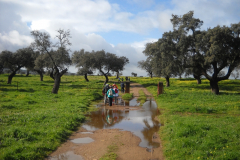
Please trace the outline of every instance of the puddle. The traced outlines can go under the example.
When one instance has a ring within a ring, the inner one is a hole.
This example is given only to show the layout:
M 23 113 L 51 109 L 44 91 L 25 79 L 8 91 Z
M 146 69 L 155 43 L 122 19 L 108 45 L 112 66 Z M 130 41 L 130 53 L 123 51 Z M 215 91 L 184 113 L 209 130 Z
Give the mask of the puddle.
M 161 125 L 159 122 L 154 119 L 156 116 L 160 114 L 156 104 L 155 101 L 151 100 L 151 99 L 147 101 L 140 107 L 140 103 L 137 102 L 137 99 L 134 99 L 128 102 L 126 102 L 119 98 L 116 104 L 121 106 L 125 109 L 125 106 L 138 106 L 141 108 L 138 110 L 131 110 L 131 107 L 127 107 L 130 109 L 124 110 L 111 109 L 106 109 L 104 105 L 101 106 L 98 111 L 92 112 L 88 115 L 87 115 L 90 119 L 91 120 L 87 122 L 82 125 L 82 127 L 83 127 L 89 131 L 94 131 L 98 129 L 121 129 L 123 130 L 132 132 L 134 135 L 138 136 L 141 140 L 139 146 L 143 147 L 152 148 L 156 148 L 160 146 L 160 144 L 159 143 L 154 141 L 154 135 L 156 131 L 157 133 Z
M 58 156 L 48 157 L 47 160 L 84 160 L 82 156 L 74 154 L 74 152 L 73 151 L 69 151 L 67 152 L 62 154 L 56 155 Z
M 85 138 L 79 138 L 71 140 L 71 142 L 79 144 L 80 143 L 84 143 L 84 144 L 93 142 L 94 140 L 92 138 L 88 137 L 83 137 Z
M 78 133 L 85 134 L 93 134 L 93 132 L 80 132 Z

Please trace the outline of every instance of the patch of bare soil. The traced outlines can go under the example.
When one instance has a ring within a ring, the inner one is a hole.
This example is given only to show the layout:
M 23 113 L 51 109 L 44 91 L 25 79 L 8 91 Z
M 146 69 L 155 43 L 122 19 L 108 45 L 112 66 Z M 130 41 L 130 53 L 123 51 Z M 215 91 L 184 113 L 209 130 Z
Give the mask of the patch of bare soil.
M 89 132 L 83 128 L 81 128 L 76 132 L 63 144 L 54 152 L 50 155 L 48 159 L 55 156 L 71 151 L 76 155 L 80 155 L 86 160 L 96 160 L 100 159 L 103 155 L 107 153 L 109 146 L 117 146 L 115 153 L 118 155 L 117 160 L 163 160 L 164 158 L 162 150 L 161 140 L 156 132 L 152 137 L 153 141 L 160 143 L 160 147 L 151 149 L 139 147 L 140 138 L 134 135 L 128 131 L 122 131 L 118 129 L 101 129 L 91 132 Z M 131 83 L 130 93 L 133 93 L 136 98 L 139 95 L 138 92 L 141 88 L 147 96 L 152 96 L 144 87 L 139 84 L 135 83 Z M 90 143 L 85 144 L 81 144 L 73 143 L 71 140 L 79 138 L 83 138 L 86 137 L 91 137 L 94 141 Z M 116 108 L 119 106 L 112 106 L 111 108 Z M 126 108 L 132 108 L 130 106 Z M 137 107 L 133 107 L 134 110 Z M 65 157 L 64 159 L 69 159 Z
M 131 83 L 130 89 L 130 93 L 134 93 L 133 94 L 134 97 L 138 97 L 139 95 L 139 90 L 143 90 L 143 91 L 147 97 L 152 97 L 152 94 L 151 93 L 147 91 L 148 90 L 141 85 L 142 84 L 135 83 Z

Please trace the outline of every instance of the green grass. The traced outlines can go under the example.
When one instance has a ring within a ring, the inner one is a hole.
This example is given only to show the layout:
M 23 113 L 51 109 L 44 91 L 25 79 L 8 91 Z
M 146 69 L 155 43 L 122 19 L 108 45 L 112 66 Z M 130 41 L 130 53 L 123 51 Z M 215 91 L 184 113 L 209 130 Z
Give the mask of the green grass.
M 105 154 L 99 159 L 102 160 L 116 160 L 118 156 L 117 155 L 115 152 L 118 150 L 118 146 L 115 144 L 110 145 L 108 146 L 108 150 L 106 154 Z
M 28 77 L 17 75 L 14 77 L 11 85 L 6 84 L 7 82 L 7 75 L 0 75 L 0 154 L 0 159 L 43 159 L 54 150 L 69 137 L 72 132 L 85 120 L 85 113 L 92 110 L 91 103 L 103 97 L 101 93 L 104 77 L 90 76 L 89 77 L 90 82 L 86 82 L 82 76 L 63 76 L 60 88 L 58 94 L 52 94 L 51 92 L 53 85 L 53 80 L 47 76 L 43 77 L 45 81 L 41 82 L 39 76 L 32 76 Z
M 131 100 L 133 98 L 133 94 L 131 93 L 126 93 L 122 95 L 122 99 L 127 100 Z
M 158 117 L 160 120 L 162 125 L 160 128 L 160 136 L 163 141 L 164 150 L 164 154 L 167 159 L 175 160 L 176 159 L 223 159 L 236 160 L 240 159 L 240 89 L 240 80 L 228 80 L 219 82 L 220 95 L 211 94 L 209 82 L 208 80 L 203 80 L 202 84 L 198 85 L 195 79 L 170 79 L 170 87 L 164 87 L 164 94 L 157 96 L 157 85 L 159 81 L 163 81 L 165 85 L 165 79 L 155 78 L 131 78 L 131 80 L 139 83 L 145 86 L 154 96 L 160 110 L 162 114 Z
M 142 91 L 144 90 L 139 90 L 139 98 L 138 96 L 137 101 L 141 102 L 140 103 L 140 105 L 144 104 L 146 102 L 147 98 L 144 92 Z

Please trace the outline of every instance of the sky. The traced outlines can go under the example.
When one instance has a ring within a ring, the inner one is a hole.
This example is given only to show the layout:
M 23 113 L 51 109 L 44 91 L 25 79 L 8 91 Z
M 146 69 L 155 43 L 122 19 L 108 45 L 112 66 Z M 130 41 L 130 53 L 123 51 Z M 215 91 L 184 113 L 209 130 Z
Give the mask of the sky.
M 148 76 L 145 71 L 137 67 L 137 62 L 146 59 L 145 55 L 142 53 L 146 43 L 154 42 L 161 38 L 163 33 L 173 29 L 172 25 L 170 21 L 172 14 L 177 15 L 182 15 L 190 11 L 194 11 L 194 17 L 204 21 L 204 23 L 200 30 L 205 30 L 220 25 L 230 26 L 231 24 L 240 22 L 240 0 L 0 0 L 0 52 L 4 50 L 8 50 L 13 52 L 20 48 L 27 47 L 33 42 L 33 38 L 30 34 L 31 31 L 36 30 L 47 32 L 51 35 L 52 41 L 56 40 L 55 37 L 58 29 L 70 30 L 71 38 L 70 55 L 75 51 L 83 49 L 87 51 L 98 50 L 104 50 L 107 52 L 113 53 L 119 56 L 126 56 L 129 60 L 129 64 L 126 65 L 122 75 L 129 76 L 134 72 L 141 76 Z M 69 66 L 69 71 L 73 73 L 78 70 L 73 66 Z

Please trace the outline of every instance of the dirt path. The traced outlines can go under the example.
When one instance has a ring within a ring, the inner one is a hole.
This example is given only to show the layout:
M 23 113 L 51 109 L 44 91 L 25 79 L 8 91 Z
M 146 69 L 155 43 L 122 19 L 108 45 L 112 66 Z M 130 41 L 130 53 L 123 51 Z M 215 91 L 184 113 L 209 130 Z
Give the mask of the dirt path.
M 143 92 L 144 92 L 146 96 L 151 97 L 152 97 L 152 94 L 149 92 L 147 92 L 149 91 L 140 84 L 136 83 L 131 83 L 130 89 L 130 93 L 134 93 L 133 94 L 134 97 L 138 97 L 139 96 L 139 92 L 138 94 L 139 90 L 143 90 Z
M 149 151 L 147 148 L 143 148 L 139 146 L 140 138 L 134 135 L 128 131 L 121 131 L 118 129 L 100 129 L 92 132 L 88 132 L 88 131 L 81 127 L 78 131 L 74 133 L 71 137 L 54 152 L 50 155 L 48 159 L 82 159 L 75 155 L 81 155 L 83 160 L 97 160 L 107 153 L 109 147 L 117 146 L 116 154 L 118 155 L 117 160 L 160 160 L 164 159 L 162 149 L 161 140 L 157 134 L 154 135 L 154 141 L 160 143 L 160 148 L 154 148 L 153 151 Z M 141 88 L 148 97 L 152 96 L 144 87 L 139 84 L 135 83 L 131 83 L 130 93 L 133 93 L 134 97 L 139 96 L 138 92 Z M 93 139 L 94 141 L 90 143 L 86 144 L 77 144 L 72 142 L 71 140 L 79 138 L 83 138 L 88 137 Z

